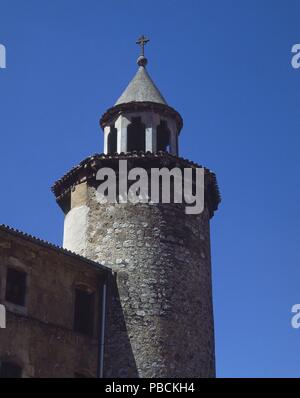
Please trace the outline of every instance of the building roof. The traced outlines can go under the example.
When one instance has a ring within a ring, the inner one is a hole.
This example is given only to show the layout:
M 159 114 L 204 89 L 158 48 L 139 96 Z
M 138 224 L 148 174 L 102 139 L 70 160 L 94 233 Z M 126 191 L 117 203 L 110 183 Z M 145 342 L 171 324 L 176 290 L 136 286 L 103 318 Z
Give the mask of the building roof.
M 21 231 L 13 228 L 6 225 L 0 224 L 0 232 L 4 232 L 16 237 L 26 240 L 38 245 L 55 251 L 58 253 L 72 257 L 99 270 L 104 271 L 111 273 L 111 269 L 101 264 L 88 259 L 75 253 L 46 241 Z
M 168 104 L 158 89 L 148 73 L 145 65 L 139 64 L 138 70 L 136 74 L 125 90 L 119 98 L 114 106 L 126 103 L 135 102 L 151 102 L 166 105 Z

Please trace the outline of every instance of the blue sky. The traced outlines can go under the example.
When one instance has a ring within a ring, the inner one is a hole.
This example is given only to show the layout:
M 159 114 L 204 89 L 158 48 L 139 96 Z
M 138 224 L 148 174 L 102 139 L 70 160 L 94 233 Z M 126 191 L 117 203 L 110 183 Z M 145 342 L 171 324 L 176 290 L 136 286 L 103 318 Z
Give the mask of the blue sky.
M 148 70 L 170 105 L 176 108 L 185 119 L 180 141 L 181 155 L 216 171 L 223 201 L 211 224 L 217 371 L 218 377 L 278 377 L 283 376 L 300 377 L 300 329 L 291 329 L 291 305 L 300 302 L 299 206 L 300 198 L 299 170 L 300 122 L 300 71 L 291 67 L 291 46 L 300 42 L 299 1 L 252 0 L 247 1 L 153 0 L 146 2 L 132 0 L 0 0 L 0 42 L 7 47 L 7 70 L 0 69 L 0 170 L 1 182 L 0 221 L 58 244 L 62 242 L 63 216 L 50 191 L 51 184 L 86 156 L 102 151 L 102 134 L 97 123 L 101 114 L 114 103 L 135 72 L 138 50 L 135 39 L 143 32 L 152 39 L 146 50 L 149 61 Z

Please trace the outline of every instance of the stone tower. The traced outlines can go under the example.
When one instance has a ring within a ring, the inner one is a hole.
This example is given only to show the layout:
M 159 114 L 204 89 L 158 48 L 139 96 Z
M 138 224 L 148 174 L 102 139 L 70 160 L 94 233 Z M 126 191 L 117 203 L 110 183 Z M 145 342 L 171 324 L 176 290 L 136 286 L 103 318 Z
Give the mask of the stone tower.
M 210 236 L 209 222 L 218 206 L 220 198 L 215 175 L 205 168 L 205 207 L 203 213 L 196 215 L 186 215 L 183 204 L 171 203 L 102 203 L 97 196 L 96 172 L 104 166 L 118 171 L 119 160 L 127 160 L 128 168 L 141 167 L 149 171 L 153 168 L 198 167 L 194 163 L 178 156 L 178 138 L 183 123 L 180 114 L 169 106 L 148 74 L 143 48 L 146 41 L 143 36 L 139 41 L 142 46 L 142 53 L 138 60 L 138 71 L 114 106 L 106 111 L 100 121 L 104 134 L 104 153 L 87 158 L 55 184 L 53 189 L 59 204 L 65 214 L 64 247 L 112 268 L 115 276 L 114 287 L 110 292 L 107 302 L 107 320 L 105 334 L 104 377 L 215 377 L 214 335 L 211 278 Z

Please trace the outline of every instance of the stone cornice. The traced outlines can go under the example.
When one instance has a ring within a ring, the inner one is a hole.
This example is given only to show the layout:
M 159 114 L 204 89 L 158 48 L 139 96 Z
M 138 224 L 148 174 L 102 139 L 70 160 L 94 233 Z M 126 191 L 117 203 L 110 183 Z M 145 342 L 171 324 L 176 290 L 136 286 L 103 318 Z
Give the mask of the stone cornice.
M 120 104 L 112 107 L 107 110 L 103 115 L 100 120 L 100 125 L 102 129 L 113 119 L 117 117 L 120 114 L 126 112 L 135 112 L 152 111 L 158 113 L 163 116 L 169 116 L 175 120 L 178 128 L 178 134 L 183 126 L 183 120 L 180 114 L 176 110 L 171 107 L 167 105 L 158 103 L 150 102 L 130 102 L 128 103 Z

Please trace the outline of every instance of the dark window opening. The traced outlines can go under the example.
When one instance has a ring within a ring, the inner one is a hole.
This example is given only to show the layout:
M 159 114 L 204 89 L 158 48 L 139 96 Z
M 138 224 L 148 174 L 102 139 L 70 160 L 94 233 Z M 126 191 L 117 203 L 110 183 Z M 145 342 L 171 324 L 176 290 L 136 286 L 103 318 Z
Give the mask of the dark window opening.
M 132 118 L 132 123 L 128 126 L 127 131 L 127 150 L 128 152 L 137 151 L 145 151 L 145 126 L 141 121 L 141 117 L 136 117 L 138 118 Z
M 77 289 L 75 291 L 75 305 L 74 328 L 75 331 L 86 335 L 92 335 L 93 331 L 94 306 L 94 293 L 91 293 L 85 290 Z
M 161 121 L 160 125 L 158 125 L 157 130 L 157 150 L 160 151 L 164 151 L 169 152 L 170 150 L 170 130 L 168 129 L 166 121 Z
M 74 378 L 88 378 L 88 376 L 82 373 L 76 372 L 74 374 Z
M 176 151 L 178 155 L 179 153 L 179 141 L 178 134 L 176 134 Z
M 11 362 L 7 362 L 3 361 L 4 362 L 0 362 L 0 378 L 21 378 L 22 376 L 22 368 L 18 365 L 15 364 Z
M 115 127 L 111 126 L 110 129 L 110 131 L 108 135 L 108 153 L 116 153 L 117 151 L 117 130 Z
M 6 291 L 5 300 L 12 303 L 18 305 L 23 306 L 25 305 L 26 285 L 26 273 L 15 269 L 8 268 L 7 271 L 6 287 Z

